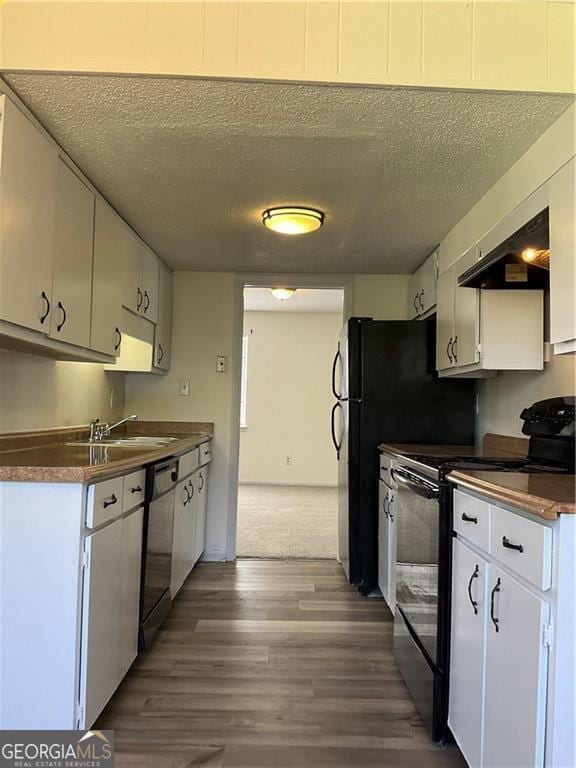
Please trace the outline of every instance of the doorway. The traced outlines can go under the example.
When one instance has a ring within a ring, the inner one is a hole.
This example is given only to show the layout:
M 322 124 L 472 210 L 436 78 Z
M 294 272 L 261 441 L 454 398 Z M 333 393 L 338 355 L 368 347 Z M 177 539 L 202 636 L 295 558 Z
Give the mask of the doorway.
M 239 469 L 236 553 L 237 557 L 335 559 L 337 552 L 337 460 L 330 436 L 329 419 L 331 404 L 331 367 L 343 318 L 344 292 L 342 288 L 297 287 L 283 283 L 281 291 L 274 286 L 245 285 L 243 291 L 242 340 L 239 423 Z

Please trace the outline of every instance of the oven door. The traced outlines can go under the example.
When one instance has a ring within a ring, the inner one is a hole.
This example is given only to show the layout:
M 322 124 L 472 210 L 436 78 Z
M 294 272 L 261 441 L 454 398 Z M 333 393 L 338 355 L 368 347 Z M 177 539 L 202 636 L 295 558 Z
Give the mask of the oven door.
M 393 475 L 398 485 L 396 512 L 397 553 L 396 558 L 396 603 L 412 635 L 433 665 L 437 664 L 438 603 L 438 557 L 439 535 L 439 488 L 438 484 L 403 467 L 395 468 Z

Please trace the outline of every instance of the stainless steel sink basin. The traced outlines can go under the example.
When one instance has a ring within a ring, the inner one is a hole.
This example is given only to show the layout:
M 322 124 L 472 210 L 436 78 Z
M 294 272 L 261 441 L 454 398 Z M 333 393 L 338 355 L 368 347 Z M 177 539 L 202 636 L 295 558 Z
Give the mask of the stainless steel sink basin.
M 85 447 L 95 447 L 100 446 L 136 448 L 149 447 L 160 447 L 168 445 L 178 439 L 174 437 L 135 436 L 131 437 L 107 438 L 97 441 L 88 441 L 90 440 L 67 442 L 66 446 Z

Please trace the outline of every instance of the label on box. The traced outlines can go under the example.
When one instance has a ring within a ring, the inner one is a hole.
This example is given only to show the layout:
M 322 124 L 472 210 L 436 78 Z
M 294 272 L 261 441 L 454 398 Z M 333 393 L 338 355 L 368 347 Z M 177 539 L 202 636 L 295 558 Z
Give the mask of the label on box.
M 528 282 L 528 273 L 527 264 L 505 264 L 505 278 L 506 282 Z

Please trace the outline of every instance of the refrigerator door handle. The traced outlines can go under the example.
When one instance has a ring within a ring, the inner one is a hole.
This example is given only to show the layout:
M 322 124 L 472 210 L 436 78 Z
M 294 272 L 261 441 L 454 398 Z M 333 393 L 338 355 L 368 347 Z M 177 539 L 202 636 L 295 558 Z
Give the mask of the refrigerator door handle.
M 338 401 L 342 399 L 341 394 L 337 392 L 336 385 L 336 373 L 338 361 L 341 357 L 339 345 L 338 344 L 338 348 L 332 364 L 332 391 L 334 396 Z
M 336 435 L 335 424 L 335 417 L 337 409 L 342 406 L 337 401 L 334 405 L 331 411 L 331 431 L 332 441 L 336 450 L 337 460 L 339 461 L 340 456 L 341 444 L 338 443 Z

